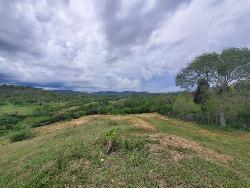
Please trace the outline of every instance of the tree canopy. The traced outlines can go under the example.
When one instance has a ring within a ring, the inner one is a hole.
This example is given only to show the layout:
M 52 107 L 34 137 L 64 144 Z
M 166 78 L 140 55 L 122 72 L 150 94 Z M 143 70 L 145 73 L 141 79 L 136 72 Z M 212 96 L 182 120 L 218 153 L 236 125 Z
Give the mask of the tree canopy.
M 197 57 L 185 68 L 183 68 L 181 72 L 177 75 L 176 80 L 176 85 L 183 88 L 190 90 L 194 88 L 201 79 L 206 80 L 210 86 L 215 86 L 224 87 L 225 85 L 229 86 L 242 80 L 249 80 L 250 66 L 250 48 L 230 48 L 226 49 L 220 54 L 214 52 L 210 53 L 205 53 Z
M 250 64 L 250 48 L 229 48 L 220 53 L 214 53 L 216 52 L 209 53 L 205 53 L 195 58 L 192 62 L 177 75 L 176 80 L 176 85 L 187 90 L 191 90 L 195 88 L 201 80 L 203 80 L 208 83 L 210 87 L 215 87 L 219 89 L 221 98 L 220 103 L 221 103 L 220 108 L 221 108 L 220 113 L 220 117 L 221 125 L 225 127 L 224 108 L 225 98 L 225 94 L 231 85 L 241 82 L 239 81 L 245 81 L 249 82 Z

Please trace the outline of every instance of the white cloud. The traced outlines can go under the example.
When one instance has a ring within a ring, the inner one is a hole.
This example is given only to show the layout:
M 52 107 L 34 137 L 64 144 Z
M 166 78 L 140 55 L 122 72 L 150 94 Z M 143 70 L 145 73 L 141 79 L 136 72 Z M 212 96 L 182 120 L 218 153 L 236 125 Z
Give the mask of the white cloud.
M 43 84 L 48 88 L 54 88 L 59 83 L 58 88 L 68 88 L 91 91 L 98 90 L 139 90 L 162 91 L 167 89 L 175 90 L 172 80 L 168 82 L 166 79 L 156 85 L 152 85 L 154 77 L 174 77 L 178 71 L 188 63 L 197 55 L 205 51 L 219 51 L 226 47 L 250 45 L 250 23 L 248 19 L 250 15 L 250 0 L 226 0 L 222 1 L 218 0 L 207 1 L 201 0 L 164 1 L 158 0 L 146 0 L 126 1 L 106 0 L 101 3 L 95 0 L 73 0 L 53 1 L 39 0 L 35 1 L 26 0 L 24 1 L 15 1 L 6 3 L 0 2 L 0 16 L 7 18 L 0 20 L 0 29 L 12 31 L 11 33 L 0 32 L 0 75 L 7 75 L 10 80 L 14 81 Z M 3 50 L 9 48 L 14 51 Z

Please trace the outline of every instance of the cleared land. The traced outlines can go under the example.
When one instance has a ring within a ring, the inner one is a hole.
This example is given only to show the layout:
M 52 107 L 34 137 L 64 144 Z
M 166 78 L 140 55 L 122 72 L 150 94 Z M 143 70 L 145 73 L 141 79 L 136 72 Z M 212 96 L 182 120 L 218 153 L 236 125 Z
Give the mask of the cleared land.
M 235 131 L 225 131 L 167 118 L 158 114 L 118 115 L 120 116 L 106 115 L 99 115 L 87 116 L 65 122 L 53 124 L 35 129 L 36 136 L 31 139 L 13 143 L 2 141 L 0 148 L 0 187 L 59 187 L 83 185 L 89 187 L 126 187 L 130 186 L 143 187 L 250 187 L 250 133 Z M 105 147 L 101 143 L 103 135 L 111 130 L 116 130 L 123 142 L 128 144 L 126 148 L 118 148 L 116 152 L 108 155 Z

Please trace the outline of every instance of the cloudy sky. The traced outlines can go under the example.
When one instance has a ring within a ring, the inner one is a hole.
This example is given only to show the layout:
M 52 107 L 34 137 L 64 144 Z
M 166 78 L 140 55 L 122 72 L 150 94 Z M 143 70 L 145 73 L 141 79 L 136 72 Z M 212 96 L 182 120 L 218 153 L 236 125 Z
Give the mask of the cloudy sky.
M 232 47 L 250 47 L 250 0 L 244 0 L 107 0 L 60 0 L 56 1 L 46 0 L 0 0 L 0 84 L 4 83 L 28 85 L 50 89 L 68 89 L 82 91 L 114 90 L 118 91 L 129 90 L 156 92 L 175 91 L 179 89 L 175 87 L 175 75 L 196 56 L 206 51 L 215 51 L 220 52 L 223 48 Z

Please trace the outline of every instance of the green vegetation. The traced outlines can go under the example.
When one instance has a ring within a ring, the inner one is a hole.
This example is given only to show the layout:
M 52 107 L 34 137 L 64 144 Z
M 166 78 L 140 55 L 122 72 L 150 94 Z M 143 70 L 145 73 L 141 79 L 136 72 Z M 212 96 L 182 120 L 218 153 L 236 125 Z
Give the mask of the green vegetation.
M 11 142 L 15 142 L 23 140 L 29 138 L 31 138 L 33 134 L 32 131 L 32 129 L 28 128 L 23 128 L 25 129 L 16 130 L 18 131 L 13 131 L 13 132 L 9 134 L 9 138 Z
M 220 55 L 214 52 L 210 53 L 206 53 L 199 56 L 195 58 L 193 62 L 191 63 L 178 74 L 176 78 L 176 84 L 183 88 L 192 90 L 196 85 L 198 85 L 195 97 L 199 92 L 200 97 L 204 92 L 203 96 L 207 95 L 207 96 L 199 99 L 201 103 L 205 104 L 205 99 L 208 99 L 208 93 L 209 86 L 215 88 L 215 90 L 218 90 L 219 100 L 219 111 L 220 125 L 224 127 L 226 126 L 225 114 L 227 94 L 231 87 L 245 82 L 249 84 L 250 66 L 250 49 L 246 48 L 230 48 L 224 50 Z M 194 99 L 198 102 L 197 97 Z M 201 87 L 203 84 L 203 89 Z
M 99 141 L 102 147 L 102 148 L 106 148 L 106 153 L 109 154 L 117 152 L 122 150 L 126 152 L 129 152 L 133 150 L 140 150 L 144 149 L 145 145 L 144 140 L 140 139 L 132 138 L 126 138 L 122 137 L 120 129 L 111 129 L 113 130 L 109 131 L 102 136 Z
M 36 108 L 37 106 L 33 104 L 31 105 L 17 105 L 10 103 L 0 106 L 0 113 L 3 114 L 17 114 L 28 115 L 32 114 L 32 113 Z
M 102 94 L 70 93 L 56 93 L 28 87 L 10 86 L 0 86 L 0 135 L 6 135 L 13 131 L 18 130 L 22 127 L 38 127 L 57 122 L 64 121 L 80 117 L 85 115 L 102 114 L 132 114 L 156 112 L 172 117 L 204 124 L 219 125 L 219 97 L 216 90 L 210 90 L 208 95 L 203 92 L 202 86 L 198 89 L 194 96 L 192 92 L 167 93 L 167 94 L 134 93 L 126 95 L 119 94 L 115 95 Z M 249 84 L 243 82 L 232 87 L 226 94 L 225 108 L 226 120 L 229 127 L 249 129 L 250 106 L 249 101 Z
M 124 94 L 104 93 L 89 94 L 85 93 L 69 93 L 45 91 L 41 89 L 37 89 L 28 87 L 1 85 L 0 88 L 0 135 L 5 135 L 21 128 L 19 127 L 38 127 L 53 123 L 77 118 L 85 115 L 100 114 L 131 114 L 153 112 L 157 112 L 166 113 L 170 111 L 172 107 L 172 102 L 176 94 L 157 94 L 125 92 Z
M 250 186 L 250 164 L 249 147 L 250 141 L 248 133 L 231 131 L 227 132 L 213 128 L 208 129 L 191 123 L 187 123 L 170 119 L 162 119 L 165 117 L 154 114 L 144 115 L 122 116 L 101 116 L 85 117 L 91 120 L 74 127 L 66 127 L 59 129 L 60 124 L 55 125 L 53 130 L 50 125 L 43 127 L 36 137 L 28 140 L 0 146 L 0 187 L 62 187 L 69 186 L 98 187 L 102 186 L 121 187 L 173 187 L 178 186 L 183 187 L 187 186 L 192 187 L 246 187 Z M 118 148 L 113 152 L 108 154 L 106 148 L 108 139 L 117 142 Z M 149 129 L 142 126 L 142 123 L 152 126 L 159 130 Z

